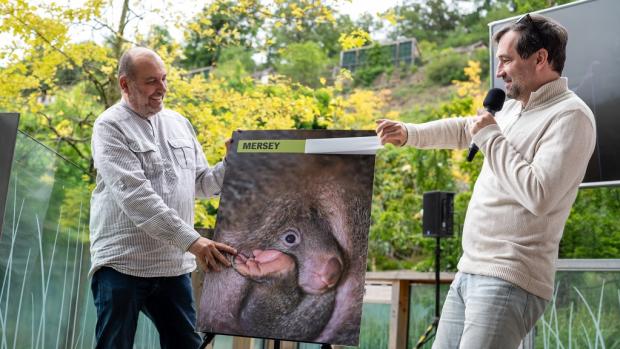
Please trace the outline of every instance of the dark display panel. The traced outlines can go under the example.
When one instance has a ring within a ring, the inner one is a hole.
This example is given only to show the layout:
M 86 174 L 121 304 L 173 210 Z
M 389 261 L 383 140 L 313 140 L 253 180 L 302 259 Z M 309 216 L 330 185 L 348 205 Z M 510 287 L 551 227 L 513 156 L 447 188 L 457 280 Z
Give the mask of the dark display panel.
M 2 233 L 1 229 L 3 225 L 4 212 L 6 201 L 8 186 L 10 178 L 11 167 L 13 156 L 19 119 L 18 114 L 12 113 L 0 113 L 0 237 Z
M 591 109 L 595 115 L 597 127 L 597 145 L 588 167 L 582 186 L 620 185 L 620 137 L 618 133 L 620 129 L 620 61 L 620 0 L 592 0 L 578 2 L 537 12 L 560 22 L 568 31 L 569 35 L 566 64 L 562 75 L 568 78 L 569 88 L 579 95 Z M 504 88 L 504 82 L 495 76 L 497 61 L 495 54 L 496 46 L 491 41 L 491 75 L 492 87 Z M 517 17 L 495 22 L 489 24 L 490 38 L 505 25 L 519 19 Z

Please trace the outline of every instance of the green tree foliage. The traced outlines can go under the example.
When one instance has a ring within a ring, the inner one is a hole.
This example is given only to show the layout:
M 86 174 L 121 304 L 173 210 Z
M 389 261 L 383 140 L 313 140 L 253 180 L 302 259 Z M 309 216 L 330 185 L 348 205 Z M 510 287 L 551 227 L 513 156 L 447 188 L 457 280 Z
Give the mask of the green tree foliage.
M 406 0 L 400 5 L 395 7 L 394 12 L 398 19 L 395 26 L 392 36 L 395 38 L 400 37 L 406 37 L 435 42 L 439 42 L 445 39 L 457 26 L 459 19 L 459 13 L 457 8 L 453 3 L 442 0 L 430 0 L 426 1 L 412 0 Z
M 359 85 L 371 85 L 378 75 L 390 72 L 391 54 L 378 46 L 372 47 L 366 59 L 369 64 L 355 73 L 358 88 L 344 88 L 351 77 L 342 71 L 332 85 L 318 80 L 325 66 L 342 45 L 364 45 L 369 35 L 361 31 L 349 36 L 346 28 L 370 28 L 375 25 L 370 20 L 353 23 L 347 16 L 335 16 L 329 3 L 306 0 L 279 0 L 270 5 L 256 0 L 215 0 L 186 26 L 187 45 L 183 47 L 169 35 L 167 28 L 154 26 L 144 37 L 125 31 L 126 23 L 139 19 L 126 0 L 116 27 L 103 20 L 107 3 L 100 0 L 89 0 L 81 7 L 72 9 L 52 4 L 37 7 L 26 1 L 0 0 L 0 30 L 12 39 L 0 45 L 0 110 L 21 112 L 21 128 L 93 174 L 89 142 L 94 118 L 120 98 L 115 77 L 117 60 L 122 50 L 135 43 L 142 43 L 157 50 L 168 65 L 169 90 L 165 105 L 188 117 L 194 126 L 210 163 L 220 161 L 224 154 L 224 143 L 234 129 L 330 128 L 335 129 L 373 129 L 375 119 L 382 117 L 398 118 L 400 113 L 390 113 L 389 91 L 362 90 Z M 369 267 L 378 270 L 401 268 L 432 269 L 434 240 L 421 237 L 421 210 L 422 193 L 432 190 L 455 191 L 455 237 L 441 240 L 443 254 L 442 269 L 454 270 L 460 254 L 460 231 L 473 186 L 484 159 L 479 155 L 472 164 L 464 161 L 465 151 L 422 150 L 388 147 L 377 154 L 369 250 Z M 392 13 L 409 17 L 397 24 L 397 31 L 420 40 L 423 66 L 419 70 L 435 82 L 455 83 L 455 94 L 437 105 L 418 105 L 401 113 L 407 121 L 420 122 L 455 116 L 472 115 L 480 106 L 487 87 L 479 78 L 485 75 L 485 51 L 469 57 L 442 50 L 448 45 L 467 44 L 479 37 L 486 39 L 488 20 L 504 18 L 550 5 L 548 1 L 472 1 L 478 13 L 465 13 L 453 4 L 434 1 L 407 1 Z M 620 236 L 620 192 L 617 188 L 581 189 L 565 230 L 559 257 L 618 257 Z M 249 76 L 256 67 L 251 56 L 259 52 L 271 52 L 272 63 L 287 79 L 275 76 L 268 84 L 259 83 Z M 105 43 L 72 41 L 68 29 L 76 23 L 96 23 L 108 39 Z M 213 227 L 218 201 L 197 202 L 197 225 Z M 189 76 L 187 68 L 214 66 L 208 79 L 200 75 Z M 79 211 L 78 204 L 69 204 L 62 211 L 74 215 Z M 423 88 L 434 88 L 424 81 Z
M 171 52 L 175 50 L 177 45 L 171 35 L 169 31 L 166 27 L 159 25 L 155 25 L 150 28 L 148 33 L 144 39 L 138 37 L 137 41 L 143 46 L 151 48 L 156 51 Z
M 459 17 L 454 29 L 444 40 L 440 42 L 441 47 L 457 47 L 464 46 L 479 42 L 489 43 L 489 29 L 488 24 L 494 21 L 512 17 L 516 14 L 507 3 L 498 2 L 494 4 L 489 4 L 491 2 L 486 2 L 487 4 L 483 4 L 470 13 L 464 14 Z
M 213 65 L 218 59 L 222 50 L 229 46 L 251 47 L 253 41 L 264 22 L 264 18 L 261 14 L 264 9 L 258 0 L 249 0 L 241 2 L 229 0 L 224 0 L 213 2 L 206 6 L 201 13 L 188 24 L 185 33 L 184 58 L 181 62 L 184 68 L 189 69 L 207 67 Z
M 292 43 L 282 50 L 279 62 L 276 64 L 276 68 L 279 73 L 292 79 L 292 81 L 300 83 L 307 86 L 316 87 L 320 85 L 320 78 L 326 75 L 326 68 L 328 61 L 326 55 L 320 46 L 316 42 L 309 41 L 301 43 Z
M 68 30 L 75 21 L 88 21 L 100 15 L 102 2 L 93 0 L 78 9 L 70 9 L 51 3 L 42 9 L 25 2 L 0 2 L 0 31 L 13 38 L 11 45 L 3 45 L 0 56 L 4 68 L 0 70 L 0 109 L 20 112 L 28 131 L 45 141 L 54 140 L 52 147 L 62 151 L 66 149 L 68 155 L 84 168 L 92 167 L 90 153 L 87 149 L 90 136 L 88 129 L 93 120 L 89 104 L 97 104 L 103 109 L 113 104 L 118 95 L 118 91 L 115 86 L 113 49 L 90 42 L 73 43 Z M 80 81 L 86 82 L 78 94 L 87 92 L 93 103 L 85 102 L 86 108 L 72 111 L 67 115 L 64 110 L 54 107 L 55 101 L 62 103 L 58 96 L 76 96 L 71 92 L 66 92 L 67 87 L 78 83 Z M 116 36 L 117 40 L 122 40 L 122 33 L 118 32 Z
M 367 87 L 371 85 L 381 74 L 391 72 L 393 68 L 392 65 L 392 54 L 390 47 L 377 44 L 374 44 L 372 47 L 361 52 L 360 62 L 362 66 L 354 71 L 355 84 Z
M 413 268 L 417 270 L 432 270 L 434 261 L 432 252 L 436 241 L 422 236 L 422 194 L 427 191 L 439 190 L 455 192 L 455 237 L 441 240 L 443 269 L 454 270 L 461 254 L 460 243 L 460 234 L 467 205 L 469 201 L 474 180 L 481 167 L 482 162 L 479 158 L 470 164 L 464 161 L 463 151 L 437 150 L 422 150 L 410 148 L 396 148 L 389 146 L 377 155 L 377 159 L 373 200 L 373 220 L 371 228 L 369 250 L 370 257 L 369 266 L 378 270 L 386 269 Z M 480 69 L 476 62 L 470 62 L 465 72 L 468 81 L 455 82 L 461 94 L 436 107 L 423 107 L 408 122 L 421 123 L 444 118 L 472 115 L 482 104 L 482 91 L 479 77 Z
M 222 81 L 225 81 L 229 86 L 239 90 L 244 88 L 246 85 L 244 82 L 245 78 L 249 77 L 254 70 L 255 66 L 255 63 L 252 58 L 252 51 L 240 46 L 232 46 L 226 48 L 221 51 L 221 54 L 216 66 L 212 73 L 214 77 Z
M 341 34 L 350 31 L 355 27 L 352 21 L 348 16 L 339 16 L 337 19 L 333 14 L 333 8 L 330 4 L 326 2 L 325 7 L 311 7 L 308 1 L 304 0 L 283 0 L 274 12 L 275 18 L 287 18 L 285 20 L 275 23 L 269 32 L 269 40 L 271 44 L 267 52 L 269 64 L 280 61 L 280 54 L 288 45 L 309 42 L 317 44 L 328 57 L 334 57 L 338 55 L 340 51 L 338 40 Z M 299 13 L 305 13 L 301 17 Z
M 445 150 L 436 150 L 432 151 L 409 148 L 397 149 L 392 146 L 377 155 L 372 220 L 369 248 L 370 260 L 370 268 L 378 270 L 387 269 L 399 269 L 415 267 L 416 269 L 429 270 L 433 265 L 428 253 L 434 245 L 434 240 L 422 237 L 422 194 L 427 191 L 436 190 L 455 191 L 456 183 L 451 174 L 452 161 L 450 152 Z M 444 248 L 456 253 L 456 258 L 460 253 L 458 246 L 458 237 L 444 243 Z M 450 262 L 443 265 L 449 269 L 456 267 L 454 256 Z
M 574 2 L 576 0 L 511 0 L 512 5 L 517 13 L 525 13 L 547 8 L 556 6 L 568 3 Z
M 395 16 L 394 26 L 390 33 L 390 37 L 394 39 L 401 37 L 413 37 L 420 41 L 425 40 L 437 43 L 441 48 L 465 46 L 477 42 L 488 42 L 488 23 L 526 13 L 572 2 L 575 0 L 484 0 L 462 1 L 440 0 L 423 1 L 417 0 L 408 0 L 388 11 Z
M 465 78 L 464 69 L 468 61 L 467 57 L 450 49 L 445 49 L 426 65 L 426 76 L 427 80 L 430 84 L 449 85 L 454 80 L 464 80 Z
M 184 51 L 183 67 L 189 69 L 207 67 L 219 61 L 221 50 L 229 46 L 240 46 L 264 53 L 267 58 L 267 66 L 272 67 L 278 62 L 281 51 L 291 43 L 315 42 L 330 57 L 337 57 L 340 50 L 338 40 L 341 34 L 351 31 L 355 26 L 348 16 L 335 17 L 330 1 L 294 0 L 282 0 L 271 3 L 262 2 L 257 0 L 233 1 L 229 0 L 218 0 L 209 3 L 197 17 L 191 21 L 187 27 Z
M 560 258 L 618 258 L 620 254 L 620 225 L 618 221 L 620 214 L 620 188 L 599 188 L 581 189 L 573 206 L 565 228 L 560 247 Z

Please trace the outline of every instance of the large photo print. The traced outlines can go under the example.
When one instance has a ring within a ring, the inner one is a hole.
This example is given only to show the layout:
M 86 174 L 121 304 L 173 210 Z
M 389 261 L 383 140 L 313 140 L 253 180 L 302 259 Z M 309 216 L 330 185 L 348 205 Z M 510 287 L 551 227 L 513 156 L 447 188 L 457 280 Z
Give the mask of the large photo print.
M 352 154 L 305 154 L 303 148 L 290 143 L 300 144 L 299 140 L 313 139 L 375 136 L 373 131 L 345 131 L 309 130 L 305 131 L 236 131 L 226 162 L 226 172 L 217 219 L 214 240 L 226 243 L 237 249 L 239 254 L 231 259 L 232 267 L 219 272 L 206 273 L 198 315 L 198 330 L 205 332 L 242 336 L 347 345 L 358 345 L 363 297 L 375 156 Z M 294 140 L 288 144 L 277 140 Z

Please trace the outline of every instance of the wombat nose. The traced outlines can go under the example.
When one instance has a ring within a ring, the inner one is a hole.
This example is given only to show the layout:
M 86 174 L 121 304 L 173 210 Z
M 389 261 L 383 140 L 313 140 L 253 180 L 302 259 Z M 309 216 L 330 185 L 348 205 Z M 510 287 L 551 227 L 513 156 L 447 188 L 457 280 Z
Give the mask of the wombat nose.
M 331 257 L 324 266 L 320 274 L 323 282 L 328 286 L 326 287 L 332 287 L 338 282 L 342 272 L 342 265 L 338 258 L 334 257 Z
M 318 263 L 310 263 L 300 271 L 300 281 L 299 285 L 306 293 L 313 294 L 321 294 L 333 288 L 338 282 L 343 272 L 343 266 L 341 261 L 337 257 L 331 256 L 327 260 L 323 259 L 316 261 Z

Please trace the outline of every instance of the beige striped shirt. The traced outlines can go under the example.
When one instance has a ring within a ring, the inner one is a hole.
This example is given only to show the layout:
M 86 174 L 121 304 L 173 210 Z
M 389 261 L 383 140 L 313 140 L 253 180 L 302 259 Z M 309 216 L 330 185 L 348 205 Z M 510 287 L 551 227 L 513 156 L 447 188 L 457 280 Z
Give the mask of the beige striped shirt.
M 195 197 L 210 197 L 219 194 L 224 176 L 224 163 L 219 163 L 210 168 L 190 122 L 177 113 L 166 109 L 146 119 L 133 112 L 125 102 L 121 101 L 107 110 L 95 121 L 92 139 L 92 150 L 95 167 L 97 171 L 96 186 L 91 199 L 90 231 L 91 245 L 91 261 L 90 276 L 101 266 L 108 266 L 126 274 L 143 277 L 176 276 L 195 270 L 195 257 L 186 250 L 200 235 L 193 229 Z

